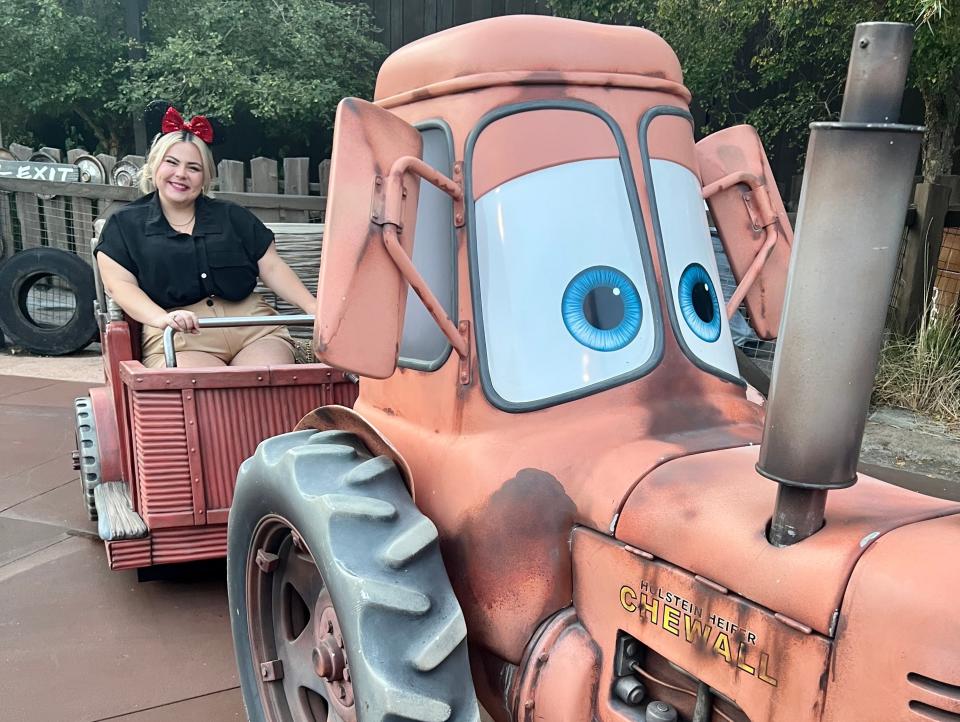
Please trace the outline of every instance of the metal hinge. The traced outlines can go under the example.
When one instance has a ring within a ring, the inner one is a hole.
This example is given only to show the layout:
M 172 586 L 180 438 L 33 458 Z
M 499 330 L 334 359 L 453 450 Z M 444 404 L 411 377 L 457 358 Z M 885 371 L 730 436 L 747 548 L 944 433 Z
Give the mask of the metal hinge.
M 470 385 L 472 378 L 472 373 L 471 358 L 472 354 L 471 339 L 471 323 L 467 320 L 461 320 L 458 325 L 458 330 L 466 345 L 466 353 L 459 358 L 459 380 L 461 385 Z

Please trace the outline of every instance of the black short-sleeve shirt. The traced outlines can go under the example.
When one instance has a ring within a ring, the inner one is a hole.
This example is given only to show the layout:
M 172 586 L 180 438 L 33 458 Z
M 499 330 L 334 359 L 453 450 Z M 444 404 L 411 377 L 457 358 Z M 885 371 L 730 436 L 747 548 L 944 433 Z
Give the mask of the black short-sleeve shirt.
M 102 230 L 96 252 L 102 252 L 134 275 L 143 291 L 156 303 L 165 309 L 192 304 L 206 297 L 217 296 L 230 301 L 241 301 L 255 289 L 258 273 L 257 263 L 274 239 L 272 232 L 249 210 L 227 201 L 200 196 L 196 202 L 196 215 L 192 235 L 178 232 L 171 227 L 162 212 L 156 191 L 126 205 L 111 216 Z

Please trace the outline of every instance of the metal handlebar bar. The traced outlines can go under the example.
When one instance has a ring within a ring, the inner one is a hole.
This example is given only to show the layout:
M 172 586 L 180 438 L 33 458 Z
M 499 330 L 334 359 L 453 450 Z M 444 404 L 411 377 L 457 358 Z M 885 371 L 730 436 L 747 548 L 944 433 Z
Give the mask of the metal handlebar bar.
M 307 314 L 293 315 L 263 316 L 241 317 L 204 318 L 198 319 L 199 328 L 241 327 L 252 326 L 308 326 L 313 325 L 315 316 Z M 163 334 L 163 344 L 166 367 L 171 368 L 176 368 L 176 352 L 173 341 L 174 334 L 178 332 L 176 328 L 166 327 Z

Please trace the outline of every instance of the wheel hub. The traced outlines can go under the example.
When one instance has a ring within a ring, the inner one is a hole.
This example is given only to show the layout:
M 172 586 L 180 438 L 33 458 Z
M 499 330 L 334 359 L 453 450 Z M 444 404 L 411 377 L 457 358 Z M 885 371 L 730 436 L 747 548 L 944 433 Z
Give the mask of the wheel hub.
M 313 651 L 313 660 L 316 671 L 319 676 L 329 681 L 342 681 L 345 668 L 345 659 L 341 650 L 336 644 L 336 640 L 329 634 L 321 639 L 320 643 Z
M 356 712 L 348 658 L 336 613 L 321 574 L 300 535 L 284 520 L 269 517 L 255 534 L 256 543 L 247 566 L 248 597 L 252 623 L 250 629 L 255 664 L 259 664 L 261 692 L 265 716 L 270 722 L 356 722 Z

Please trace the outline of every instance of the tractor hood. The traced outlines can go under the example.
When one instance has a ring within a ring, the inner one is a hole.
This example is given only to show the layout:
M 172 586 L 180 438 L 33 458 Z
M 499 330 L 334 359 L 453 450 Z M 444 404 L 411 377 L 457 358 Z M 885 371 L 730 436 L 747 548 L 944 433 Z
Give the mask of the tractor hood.
M 775 547 L 766 540 L 766 531 L 778 486 L 755 472 L 759 447 L 741 447 L 696 454 L 668 461 L 645 476 L 626 500 L 614 533 L 622 542 L 669 562 L 822 634 L 832 635 L 847 583 L 859 559 L 870 544 L 895 529 L 924 520 L 960 513 L 960 504 L 928 497 L 861 475 L 856 486 L 832 492 L 827 499 L 824 528 L 805 540 L 789 547 Z

